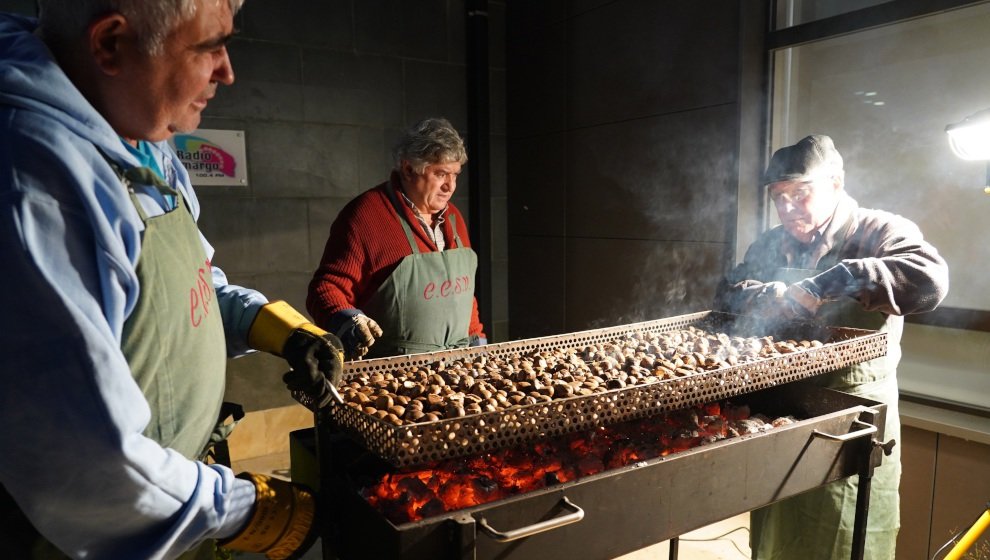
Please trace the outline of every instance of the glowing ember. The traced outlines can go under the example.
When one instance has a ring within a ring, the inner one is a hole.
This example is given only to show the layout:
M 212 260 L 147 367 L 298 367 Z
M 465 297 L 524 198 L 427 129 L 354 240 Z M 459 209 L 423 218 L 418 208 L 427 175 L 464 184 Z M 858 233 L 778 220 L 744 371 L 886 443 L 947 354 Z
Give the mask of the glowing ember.
M 765 431 L 794 421 L 789 416 L 772 421 L 761 415 L 751 415 L 748 406 L 734 406 L 728 403 L 710 403 L 646 419 L 627 422 L 541 441 L 529 447 L 517 447 L 477 456 L 449 460 L 386 474 L 375 484 L 361 491 L 368 502 L 394 523 L 401 524 L 494 501 L 658 457 L 743 434 Z

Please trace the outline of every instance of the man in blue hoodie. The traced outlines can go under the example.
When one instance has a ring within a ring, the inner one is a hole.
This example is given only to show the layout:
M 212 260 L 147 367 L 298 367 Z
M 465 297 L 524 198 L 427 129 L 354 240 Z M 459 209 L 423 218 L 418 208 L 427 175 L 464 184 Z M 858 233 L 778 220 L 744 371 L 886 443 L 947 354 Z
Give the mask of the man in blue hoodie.
M 298 399 L 314 408 L 325 404 L 341 369 L 341 344 L 283 302 L 270 303 L 259 292 L 228 284 L 222 271 L 211 265 L 213 249 L 197 229 L 199 206 L 185 170 L 165 141 L 177 131 L 192 131 L 220 84 L 229 85 L 235 79 L 225 46 L 232 33 L 232 21 L 243 0 L 40 0 L 39 20 L 0 14 L 0 261 L 7 267 L 0 296 L 0 383 L 0 531 L 5 557 L 172 558 L 216 541 L 233 550 L 261 552 L 274 559 L 298 556 L 313 542 L 315 501 L 307 489 L 259 475 L 234 476 L 228 468 L 202 461 L 219 417 L 227 358 L 260 349 L 285 357 L 292 369 L 283 378 Z

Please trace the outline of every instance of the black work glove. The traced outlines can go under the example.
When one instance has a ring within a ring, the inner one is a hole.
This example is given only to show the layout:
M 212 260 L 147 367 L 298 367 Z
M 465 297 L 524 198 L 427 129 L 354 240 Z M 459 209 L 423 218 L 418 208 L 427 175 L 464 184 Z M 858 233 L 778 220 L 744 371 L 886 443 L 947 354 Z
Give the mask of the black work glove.
M 337 337 L 329 333 L 317 335 L 310 331 L 298 328 L 288 337 L 281 353 L 292 369 L 283 375 L 283 380 L 296 399 L 315 412 L 329 403 L 333 395 L 330 385 L 337 386 L 341 382 L 343 371 L 343 345 Z
M 815 293 L 809 286 L 813 286 L 805 281 L 788 285 L 785 295 L 785 298 L 794 315 L 799 319 L 806 320 L 813 318 L 817 313 L 819 309 L 826 301 Z
M 744 313 L 750 315 L 766 319 L 774 318 L 787 319 L 784 315 L 783 300 L 787 287 L 784 283 L 775 281 L 764 283 L 749 281 L 742 291 L 746 299 Z
M 752 314 L 765 319 L 776 319 L 790 321 L 807 321 L 813 318 L 824 301 L 800 283 L 788 285 L 781 282 L 770 282 L 763 285 L 762 291 L 753 300 Z

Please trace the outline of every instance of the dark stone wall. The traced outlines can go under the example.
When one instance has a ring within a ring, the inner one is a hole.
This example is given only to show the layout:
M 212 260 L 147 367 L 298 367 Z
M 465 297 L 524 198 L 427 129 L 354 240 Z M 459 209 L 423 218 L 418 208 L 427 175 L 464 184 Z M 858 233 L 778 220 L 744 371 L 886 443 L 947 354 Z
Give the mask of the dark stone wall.
M 232 87 L 222 87 L 203 115 L 202 128 L 244 130 L 248 162 L 248 186 L 231 187 L 201 186 L 196 189 L 202 205 L 200 228 L 216 250 L 214 262 L 226 272 L 231 283 L 257 288 L 271 299 L 284 299 L 305 314 L 306 287 L 320 259 L 332 220 L 351 198 L 387 179 L 391 166 L 389 151 L 400 129 L 426 116 L 446 116 L 466 137 L 468 125 L 466 47 L 466 9 L 464 0 L 247 0 L 234 21 L 239 33 L 228 46 L 236 77 Z M 508 339 L 506 218 L 505 1 L 489 0 L 491 197 L 483 206 L 492 212 L 492 319 L 485 329 L 492 342 Z M 253 411 L 292 403 L 280 379 L 287 366 L 283 360 L 264 354 L 255 354 L 228 362 L 228 397 Z M 0 10 L 35 15 L 34 0 L 0 0 Z M 463 172 L 454 201 L 467 217 L 471 187 Z
M 508 166 L 509 282 L 512 339 L 616 325 L 708 309 L 717 279 L 731 262 L 736 224 L 740 112 L 740 10 L 737 2 L 655 2 L 637 0 L 508 3 Z

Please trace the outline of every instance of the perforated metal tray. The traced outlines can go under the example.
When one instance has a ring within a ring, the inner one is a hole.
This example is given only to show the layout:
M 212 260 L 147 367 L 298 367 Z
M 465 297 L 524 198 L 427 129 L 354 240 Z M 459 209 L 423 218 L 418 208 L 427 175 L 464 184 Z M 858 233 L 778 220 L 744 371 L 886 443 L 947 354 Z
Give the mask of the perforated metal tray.
M 715 370 L 582 396 L 578 396 L 438 421 L 397 426 L 339 402 L 332 404 L 323 411 L 333 423 L 379 457 L 398 467 L 475 454 L 598 426 L 643 417 L 729 397 L 813 376 L 887 355 L 886 333 L 849 328 L 827 327 L 805 323 L 789 323 L 772 327 L 773 333 L 752 318 L 707 311 L 697 313 L 613 327 L 469 348 L 351 362 L 345 368 L 345 382 L 365 373 L 387 372 L 435 363 L 479 356 L 502 357 L 535 351 L 571 348 L 612 341 L 621 336 L 638 332 L 667 332 L 693 326 L 715 333 L 721 332 L 734 336 L 772 336 L 776 339 L 819 340 L 822 346 Z

